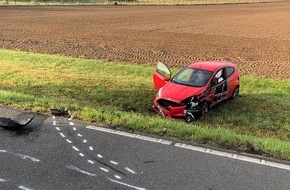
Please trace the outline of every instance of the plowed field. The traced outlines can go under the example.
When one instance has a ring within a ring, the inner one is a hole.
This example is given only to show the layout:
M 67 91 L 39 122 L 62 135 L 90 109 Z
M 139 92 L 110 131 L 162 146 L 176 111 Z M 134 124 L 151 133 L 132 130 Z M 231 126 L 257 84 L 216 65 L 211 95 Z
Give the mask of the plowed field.
M 0 7 L 0 48 L 13 49 L 90 58 L 100 58 L 108 60 L 119 60 L 154 65 L 158 59 L 172 66 L 183 66 L 193 61 L 204 60 L 227 60 L 237 63 L 240 69 L 241 73 L 262 76 L 280 78 L 290 78 L 290 2 L 254 4 L 225 5 L 187 6 L 25 6 L 21 7 L 13 6 L 6 6 Z

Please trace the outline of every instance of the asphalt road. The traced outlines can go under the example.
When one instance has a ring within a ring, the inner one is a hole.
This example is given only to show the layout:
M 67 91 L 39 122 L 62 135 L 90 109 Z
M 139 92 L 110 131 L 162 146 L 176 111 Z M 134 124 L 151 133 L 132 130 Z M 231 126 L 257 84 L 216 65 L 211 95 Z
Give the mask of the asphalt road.
M 109 189 L 166 190 L 241 190 L 260 190 L 290 190 L 290 170 L 277 168 L 243 161 L 235 159 L 189 150 L 174 146 L 175 142 L 169 145 L 150 141 L 121 135 L 109 133 L 97 130 L 87 124 L 60 117 L 48 117 L 37 113 L 31 124 L 21 130 L 11 131 L 0 129 L 0 137 L 1 141 L 0 150 L 0 189 L 47 190 L 59 189 L 64 190 L 81 190 L 90 189 L 105 190 Z M 20 119 L 30 117 L 33 113 L 22 112 L 1 107 L 0 116 Z

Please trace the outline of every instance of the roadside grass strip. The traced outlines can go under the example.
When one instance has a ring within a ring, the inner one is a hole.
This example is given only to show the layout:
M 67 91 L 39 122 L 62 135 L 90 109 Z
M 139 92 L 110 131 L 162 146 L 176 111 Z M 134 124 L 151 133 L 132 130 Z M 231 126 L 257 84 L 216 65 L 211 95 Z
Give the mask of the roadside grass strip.
M 153 112 L 151 108 L 156 92 L 153 87 L 152 79 L 153 67 L 131 63 L 109 62 L 102 60 L 94 60 L 16 51 L 0 50 L 0 104 L 33 111 L 49 114 L 49 110 L 53 108 L 69 110 L 72 117 L 92 123 L 101 123 L 130 131 L 168 136 L 203 144 L 273 157 L 290 160 L 290 80 L 283 80 L 241 75 L 241 96 L 233 101 L 228 101 L 214 108 L 203 118 L 191 124 L 165 119 Z

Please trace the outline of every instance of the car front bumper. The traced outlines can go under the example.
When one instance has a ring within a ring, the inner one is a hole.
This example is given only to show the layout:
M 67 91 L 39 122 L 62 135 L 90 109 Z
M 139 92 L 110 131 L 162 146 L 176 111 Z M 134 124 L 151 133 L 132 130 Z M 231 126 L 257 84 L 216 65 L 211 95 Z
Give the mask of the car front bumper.
M 164 117 L 180 119 L 184 118 L 184 111 L 186 106 L 174 107 L 170 106 L 167 108 L 165 108 L 160 105 L 155 101 L 153 107 L 152 105 L 153 110 L 154 110 L 158 113 Z

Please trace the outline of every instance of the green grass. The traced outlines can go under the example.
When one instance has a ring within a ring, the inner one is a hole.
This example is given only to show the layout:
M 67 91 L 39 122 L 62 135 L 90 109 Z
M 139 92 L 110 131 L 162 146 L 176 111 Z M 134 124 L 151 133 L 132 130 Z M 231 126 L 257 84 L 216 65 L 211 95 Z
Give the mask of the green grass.
M 290 104 L 290 80 L 281 80 L 262 78 L 251 76 L 241 76 L 241 96 L 234 101 L 229 101 L 215 107 L 203 118 L 192 124 L 164 119 L 154 113 L 151 108 L 156 92 L 153 88 L 152 77 L 153 67 L 129 63 L 107 62 L 100 60 L 91 60 L 57 56 L 5 50 L 0 50 L 0 104 L 12 106 L 17 108 L 30 110 L 49 114 L 49 108 L 69 109 L 73 117 L 89 122 L 111 124 L 127 130 L 168 136 L 204 144 L 247 152 L 253 152 L 277 158 L 290 160 Z

